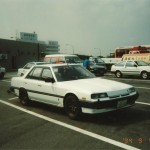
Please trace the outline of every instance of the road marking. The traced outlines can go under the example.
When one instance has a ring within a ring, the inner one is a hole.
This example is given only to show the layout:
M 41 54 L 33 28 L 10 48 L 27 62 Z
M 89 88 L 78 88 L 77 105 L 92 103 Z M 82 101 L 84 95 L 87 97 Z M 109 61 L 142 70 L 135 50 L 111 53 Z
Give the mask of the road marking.
M 6 80 L 0 80 L 6 82 L 10 82 L 12 81 Z
M 146 103 L 140 102 L 134 102 L 136 103 L 146 105 L 150 105 L 150 103 Z
M 119 78 L 111 77 L 109 78 L 114 79 L 118 81 L 123 80 L 129 80 L 130 82 L 130 80 L 134 81 L 132 80 L 136 81 L 137 80 L 143 82 L 149 82 L 150 80 L 138 79 L 139 78 L 136 79 L 132 78 L 134 79 L 128 78 Z
M 149 91 L 150 88 L 144 87 L 136 87 L 135 85 L 135 88 L 144 89 L 148 89 Z
M 10 101 L 16 99 L 18 99 L 18 97 L 14 97 L 14 98 L 7 99 Z
M 117 141 L 111 139 L 97 134 L 91 132 L 77 127 L 67 124 L 51 118 L 45 116 L 34 112 L 28 110 L 20 107 L 13 104 L 11 104 L 5 101 L 0 99 L 0 102 L 9 106 L 17 109 L 27 113 L 29 114 L 37 117 L 52 123 L 55 123 L 56 124 L 64 127 L 75 131 L 89 136 L 94 138 L 105 142 L 119 147 L 123 148 L 127 150 L 131 149 L 134 150 L 139 150 L 139 149 L 128 145 Z

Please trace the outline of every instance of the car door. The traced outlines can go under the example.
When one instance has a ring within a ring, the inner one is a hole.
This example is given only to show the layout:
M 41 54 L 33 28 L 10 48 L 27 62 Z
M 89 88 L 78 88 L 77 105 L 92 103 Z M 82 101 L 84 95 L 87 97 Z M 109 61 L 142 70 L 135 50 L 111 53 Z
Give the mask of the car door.
M 138 75 L 140 72 L 137 66 L 137 63 L 136 65 L 134 61 L 127 61 L 124 69 L 123 72 L 125 75 Z
M 57 105 L 58 101 L 58 99 L 56 95 L 55 86 L 55 84 L 50 82 L 45 82 L 45 78 L 50 77 L 52 77 L 52 74 L 50 68 L 46 67 L 47 68 L 43 67 L 45 68 L 38 66 L 37 66 L 33 68 L 31 72 L 27 75 L 26 80 L 26 88 L 28 91 L 29 98 L 35 101 L 43 102 L 46 103 L 53 104 Z
M 41 96 L 40 97 L 40 98 L 43 102 L 55 105 L 58 105 L 59 103 L 59 98 L 56 92 L 57 88 L 56 90 L 56 84 L 58 83 L 54 82 L 55 83 L 50 82 L 46 82 L 44 81 L 48 78 L 54 79 L 51 69 L 48 67 L 44 67 L 46 68 L 43 68 L 41 75 L 41 81 L 38 82 L 38 86 L 41 93 L 42 92 Z

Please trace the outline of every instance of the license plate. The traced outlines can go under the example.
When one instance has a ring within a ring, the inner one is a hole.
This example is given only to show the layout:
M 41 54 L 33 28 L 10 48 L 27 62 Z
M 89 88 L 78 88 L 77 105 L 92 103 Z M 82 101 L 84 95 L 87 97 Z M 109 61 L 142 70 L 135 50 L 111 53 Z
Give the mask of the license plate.
M 122 101 L 118 101 L 117 106 L 119 108 L 125 106 L 127 104 L 127 100 L 120 100 Z

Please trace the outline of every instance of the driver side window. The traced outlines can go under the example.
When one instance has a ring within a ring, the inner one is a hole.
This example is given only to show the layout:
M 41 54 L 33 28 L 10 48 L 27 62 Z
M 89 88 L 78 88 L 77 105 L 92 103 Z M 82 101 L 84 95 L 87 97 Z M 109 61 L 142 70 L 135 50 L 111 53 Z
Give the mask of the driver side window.
M 43 78 L 41 79 L 52 78 L 53 76 L 51 70 L 48 68 L 44 68 L 41 76 Z
M 133 62 L 127 62 L 126 66 L 129 67 L 135 67 L 135 63 Z

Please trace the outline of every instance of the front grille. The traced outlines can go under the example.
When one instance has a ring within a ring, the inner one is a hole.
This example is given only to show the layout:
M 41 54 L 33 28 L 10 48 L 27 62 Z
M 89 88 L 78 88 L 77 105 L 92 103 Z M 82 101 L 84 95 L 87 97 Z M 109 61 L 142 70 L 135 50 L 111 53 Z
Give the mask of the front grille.
M 136 94 L 136 95 L 128 97 L 122 98 L 118 98 L 113 100 L 105 101 L 100 101 L 92 103 L 88 102 L 90 103 L 85 102 L 81 102 L 81 106 L 87 108 L 99 109 L 106 108 L 117 108 L 118 101 L 121 101 L 126 99 L 127 101 L 127 105 L 133 105 L 134 104 L 136 99 L 138 98 L 138 94 Z

